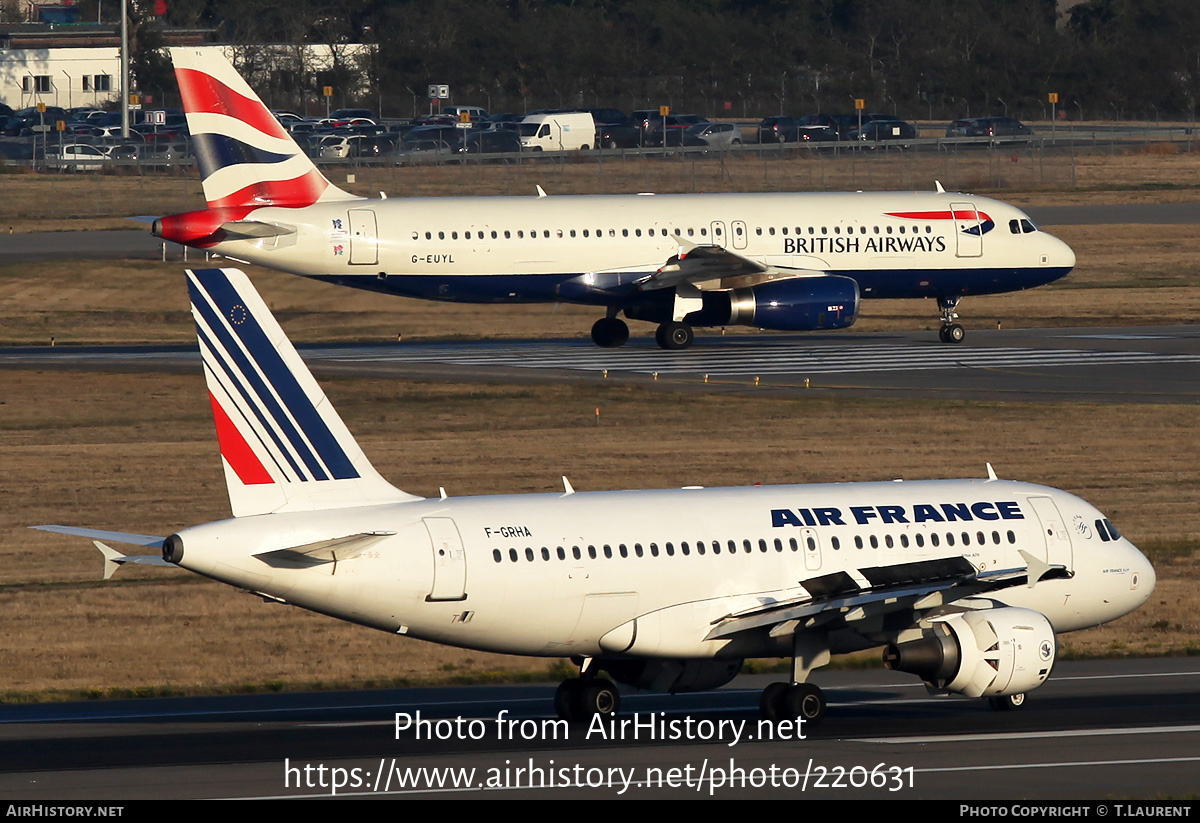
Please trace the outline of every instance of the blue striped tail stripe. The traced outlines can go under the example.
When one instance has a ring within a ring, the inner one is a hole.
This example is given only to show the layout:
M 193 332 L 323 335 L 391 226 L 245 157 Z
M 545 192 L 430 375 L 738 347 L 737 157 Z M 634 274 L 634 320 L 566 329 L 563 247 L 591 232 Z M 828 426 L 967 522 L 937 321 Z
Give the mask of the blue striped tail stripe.
M 232 362 L 225 361 L 211 339 L 207 347 L 275 440 L 282 446 L 276 432 L 283 435 L 315 480 L 358 478 L 359 474 L 315 407 L 254 316 L 220 269 L 195 270 L 189 284 L 192 301 L 211 333 Z

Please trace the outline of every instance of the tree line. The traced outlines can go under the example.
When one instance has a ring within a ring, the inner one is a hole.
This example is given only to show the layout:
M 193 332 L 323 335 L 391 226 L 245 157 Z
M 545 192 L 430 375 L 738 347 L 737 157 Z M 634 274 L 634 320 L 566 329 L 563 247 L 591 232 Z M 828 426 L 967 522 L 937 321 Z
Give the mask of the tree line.
M 1200 92 L 1200 4 L 1192 0 L 1089 0 L 1060 12 L 1056 0 L 433 0 L 289 0 L 168 0 L 165 16 L 151 17 L 148 1 L 138 13 L 135 69 L 140 87 L 162 89 L 170 98 L 174 85 L 168 64 L 153 54 L 165 27 L 211 29 L 215 42 L 242 44 L 296 43 L 373 45 L 369 55 L 346 60 L 321 78 L 279 71 L 270 81 L 283 104 L 312 104 L 323 84 L 338 84 L 338 104 L 364 103 L 395 116 L 426 110 L 428 83 L 450 84 L 455 102 L 517 112 L 546 107 L 609 106 L 628 110 L 664 105 L 709 116 L 761 117 L 769 114 L 852 111 L 856 97 L 865 100 L 867 109 L 915 119 L 1004 114 L 1035 120 L 1051 116 L 1047 95 L 1055 91 L 1069 118 L 1193 119 Z M 357 86 L 358 101 L 346 93 Z

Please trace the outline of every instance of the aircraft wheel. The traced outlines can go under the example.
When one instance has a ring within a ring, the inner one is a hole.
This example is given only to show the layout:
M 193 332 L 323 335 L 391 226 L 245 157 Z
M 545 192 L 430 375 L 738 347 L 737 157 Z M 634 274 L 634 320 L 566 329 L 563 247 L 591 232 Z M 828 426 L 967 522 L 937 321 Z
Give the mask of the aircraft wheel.
M 629 330 L 627 324 L 618 318 L 601 318 L 594 323 L 591 332 L 591 338 L 598 347 L 613 348 L 623 346 L 629 338 Z
M 1018 694 L 988 698 L 989 705 L 993 710 L 1002 711 L 1013 711 L 1022 708 L 1026 701 L 1026 696 L 1023 692 Z
M 823 719 L 826 709 L 826 700 L 821 690 L 814 685 L 807 683 L 800 683 L 790 686 L 783 700 L 784 719 L 799 718 L 810 724 L 816 724 Z
M 597 679 L 583 685 L 581 692 L 581 698 L 582 719 L 587 719 L 597 714 L 611 715 L 616 714 L 619 710 L 620 699 L 618 690 L 613 683 L 604 679 Z
M 781 719 L 784 719 L 783 702 L 791 684 L 784 682 L 775 682 L 770 684 L 764 689 L 760 698 L 760 710 L 762 718 L 771 722 L 777 722 Z
M 676 321 L 672 321 L 661 324 L 656 331 L 656 342 L 662 348 L 668 350 L 683 350 L 691 346 L 694 340 L 694 331 L 690 325 Z
M 572 678 L 562 682 L 556 691 L 554 701 L 556 714 L 562 719 L 568 722 L 576 722 L 581 720 L 583 682 L 577 678 Z
M 965 331 L 961 325 L 955 323 L 943 327 L 942 332 L 942 338 L 943 342 L 954 344 L 961 343 L 965 337 Z

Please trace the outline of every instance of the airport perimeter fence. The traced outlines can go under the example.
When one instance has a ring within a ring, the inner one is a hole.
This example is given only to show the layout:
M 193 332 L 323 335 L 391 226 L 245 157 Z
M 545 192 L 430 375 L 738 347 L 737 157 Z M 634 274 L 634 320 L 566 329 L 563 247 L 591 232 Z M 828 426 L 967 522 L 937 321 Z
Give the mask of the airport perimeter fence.
M 474 156 L 456 163 L 440 162 L 398 167 L 393 161 L 354 159 L 319 163 L 332 182 L 357 194 L 403 196 L 534 194 L 539 184 L 550 194 L 654 192 L 933 190 L 936 181 L 948 190 L 973 191 L 1153 184 L 1161 166 L 1164 185 L 1171 180 L 1168 158 L 1191 154 L 1195 147 L 1190 129 L 1146 130 L 1133 139 L 1124 131 L 1061 134 L 1054 140 L 1038 134 L 1029 142 L 990 142 L 986 138 L 913 140 L 907 148 L 883 143 L 875 148 L 842 144 L 778 145 L 743 144 L 724 151 L 671 148 Z M 193 159 L 168 162 L 118 161 L 105 170 L 71 173 L 10 165 L 5 189 L 17 192 L 29 184 L 37 191 L 36 199 L 17 197 L 0 202 L 0 221 L 15 214 L 30 219 L 172 213 L 195 209 L 204 201 Z

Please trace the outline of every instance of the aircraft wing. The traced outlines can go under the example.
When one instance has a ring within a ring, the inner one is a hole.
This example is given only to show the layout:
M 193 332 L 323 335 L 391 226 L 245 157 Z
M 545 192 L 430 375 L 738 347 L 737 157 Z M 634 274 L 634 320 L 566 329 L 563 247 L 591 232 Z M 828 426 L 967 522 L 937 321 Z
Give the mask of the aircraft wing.
M 767 273 L 771 268 L 718 246 L 689 244 L 680 239 L 680 250 L 659 269 L 635 281 L 634 285 L 640 290 L 647 291 L 675 287 L 687 283 L 695 283 L 734 277 Z
M 770 627 L 772 635 L 788 634 L 803 626 L 825 625 L 839 621 L 848 623 L 897 611 L 924 612 L 960 599 L 1020 585 L 1032 586 L 1041 580 L 1065 577 L 1071 574 L 1064 566 L 1051 566 L 1022 552 L 1028 567 L 978 572 L 966 558 L 960 557 L 860 569 L 855 574 L 837 572 L 799 581 L 807 594 L 729 615 L 717 621 L 705 639 L 709 640 L 730 637 L 742 632 Z

